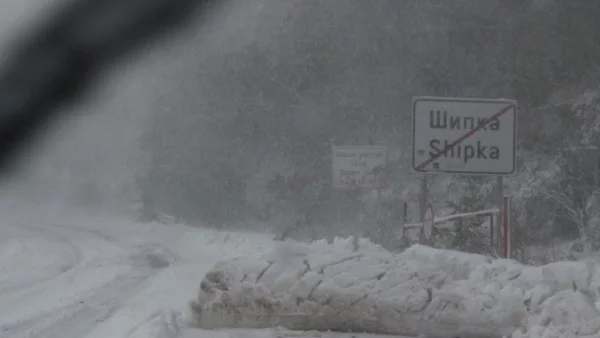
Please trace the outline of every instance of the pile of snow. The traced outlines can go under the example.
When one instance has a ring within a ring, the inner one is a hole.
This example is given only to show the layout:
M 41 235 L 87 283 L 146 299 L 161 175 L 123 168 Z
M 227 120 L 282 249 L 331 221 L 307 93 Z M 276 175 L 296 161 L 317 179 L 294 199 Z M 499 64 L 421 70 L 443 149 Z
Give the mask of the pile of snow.
M 224 260 L 216 264 L 203 278 L 198 298 L 191 305 L 196 326 L 206 329 L 223 328 L 262 328 L 279 326 L 295 330 L 332 330 L 433 337 L 500 337 L 510 335 L 514 338 L 527 337 L 600 337 L 600 312 L 596 309 L 595 300 L 600 284 L 598 263 L 594 261 L 576 262 L 561 262 L 539 267 L 525 266 L 510 260 L 493 260 L 483 256 L 437 249 L 416 245 L 400 254 L 393 254 L 362 238 L 358 246 L 349 239 L 336 239 L 332 244 L 322 241 L 306 244 L 282 242 L 269 254 L 242 256 Z

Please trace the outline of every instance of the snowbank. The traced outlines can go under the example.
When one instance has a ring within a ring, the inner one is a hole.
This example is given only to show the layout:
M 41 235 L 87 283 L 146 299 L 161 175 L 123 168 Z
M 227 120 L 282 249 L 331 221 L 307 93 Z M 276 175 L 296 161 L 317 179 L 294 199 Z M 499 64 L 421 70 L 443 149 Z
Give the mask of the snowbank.
M 539 267 L 529 267 L 510 260 L 492 260 L 483 256 L 430 248 L 417 245 L 400 254 L 392 254 L 366 240 L 359 240 L 359 250 L 355 251 L 351 240 L 337 239 L 331 244 L 321 241 L 310 244 L 281 242 L 270 254 L 242 256 L 218 262 L 205 276 L 201 283 L 198 299 L 191 304 L 196 326 L 207 329 L 218 328 L 260 328 L 280 326 L 297 330 L 333 330 L 434 337 L 500 337 L 511 334 L 515 337 L 600 337 L 600 313 L 593 304 L 600 286 L 598 262 L 561 262 Z

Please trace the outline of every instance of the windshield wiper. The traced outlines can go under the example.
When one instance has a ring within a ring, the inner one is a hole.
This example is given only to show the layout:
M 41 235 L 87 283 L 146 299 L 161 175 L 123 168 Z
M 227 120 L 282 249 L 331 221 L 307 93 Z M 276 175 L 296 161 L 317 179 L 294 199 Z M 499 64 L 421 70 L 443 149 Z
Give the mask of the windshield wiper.
M 0 67 L 0 170 L 4 170 L 11 160 L 52 120 L 62 107 L 79 98 L 105 68 L 151 40 L 182 25 L 195 15 L 203 16 L 211 12 L 215 5 L 223 2 L 216 0 L 81 0 L 59 8 L 34 30 L 22 38 Z

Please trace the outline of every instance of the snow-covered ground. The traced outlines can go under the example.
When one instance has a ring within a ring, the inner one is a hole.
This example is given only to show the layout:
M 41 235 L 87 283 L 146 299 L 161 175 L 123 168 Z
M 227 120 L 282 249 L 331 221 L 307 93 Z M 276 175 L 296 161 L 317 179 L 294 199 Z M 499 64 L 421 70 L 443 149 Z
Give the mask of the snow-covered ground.
M 513 338 L 536 337 L 600 337 L 600 312 L 595 305 L 600 289 L 600 265 L 593 258 L 579 262 L 561 262 L 539 267 L 529 267 L 510 260 L 493 260 L 482 256 L 415 246 L 400 254 L 393 254 L 366 240 L 338 239 L 332 243 L 321 241 L 309 244 L 290 241 L 274 242 L 269 235 L 201 229 L 178 225 L 143 224 L 112 217 L 87 216 L 62 209 L 4 207 L 0 227 L 0 337 L 100 338 L 104 337 L 195 338 L 313 337 L 332 338 L 365 338 L 368 334 L 335 333 L 327 331 L 349 330 L 383 334 L 434 337 L 497 337 L 511 333 Z M 196 313 L 189 310 L 192 299 Z
M 430 248 L 416 245 L 400 254 L 393 254 L 366 240 L 359 240 L 358 247 L 351 240 L 339 239 L 330 244 L 324 241 L 310 244 L 280 243 L 271 252 L 221 260 L 204 278 L 198 298 L 194 305 L 196 325 L 203 328 L 240 327 L 262 328 L 280 326 L 295 329 L 368 331 L 375 333 L 446 338 L 453 337 L 562 337 L 600 337 L 600 312 L 595 305 L 600 288 L 600 263 L 592 258 L 579 262 L 559 262 L 540 267 L 526 266 L 510 260 L 493 260 L 483 256 Z
M 263 330 L 201 330 L 189 327 L 189 302 L 197 297 L 200 281 L 218 260 L 242 255 L 268 252 L 274 244 L 270 236 L 246 233 L 228 233 L 177 225 L 145 224 L 115 218 L 87 216 L 62 209 L 11 207 L 4 206 L 0 223 L 0 337 L 112 338 L 127 337 L 154 338 L 194 337 L 213 338 L 240 337 L 317 337 L 332 338 L 341 336 L 333 333 L 293 332 L 274 328 Z

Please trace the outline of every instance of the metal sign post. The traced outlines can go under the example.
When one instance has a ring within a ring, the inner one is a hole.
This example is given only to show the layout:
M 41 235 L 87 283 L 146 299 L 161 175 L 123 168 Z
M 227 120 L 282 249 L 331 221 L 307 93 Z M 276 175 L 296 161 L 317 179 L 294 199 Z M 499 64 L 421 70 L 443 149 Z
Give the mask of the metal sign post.
M 503 196 L 503 176 L 514 174 L 516 169 L 517 102 L 513 100 L 501 99 L 484 99 L 433 97 L 413 97 L 413 143 L 412 164 L 413 170 L 422 173 L 447 173 L 469 175 L 498 175 L 495 201 L 502 211 L 504 205 Z M 503 217 L 500 212 L 496 226 L 496 241 L 498 254 L 504 253 L 502 234 Z M 421 209 L 427 195 L 426 186 L 422 184 L 421 193 Z M 426 177 L 422 180 L 427 183 Z
M 433 209 L 431 203 L 428 203 L 424 212 L 422 220 L 422 233 L 424 241 L 426 244 L 430 244 L 432 236 L 434 224 L 434 216 Z
M 429 193 L 428 188 L 429 184 L 428 179 L 428 175 L 426 174 L 425 173 L 421 179 L 420 195 L 419 202 L 419 216 L 422 218 L 425 213 L 427 205 L 429 201 Z
M 492 248 L 494 247 L 494 237 L 495 239 L 494 232 L 495 228 L 494 223 L 495 215 L 493 214 L 492 213 L 489 217 L 490 226 L 489 241 L 489 247 Z
M 343 207 L 341 204 L 343 194 L 343 190 L 377 190 L 377 215 L 376 220 L 380 227 L 379 217 L 382 217 L 381 195 L 380 190 L 388 188 L 387 171 L 386 167 L 387 163 L 387 148 L 382 146 L 332 146 L 331 180 L 331 184 L 333 188 L 339 191 L 337 222 L 343 221 L 342 213 Z
M 504 258 L 504 249 L 503 244 L 504 240 L 503 227 L 504 222 L 503 217 L 504 200 L 503 185 L 503 176 L 497 176 L 496 189 L 496 195 L 495 202 L 498 207 L 499 211 L 497 218 L 496 237 L 497 241 L 496 242 L 496 251 L 498 255 L 502 255 Z
M 509 196 L 504 196 L 503 199 L 502 217 L 503 239 L 503 252 L 505 258 L 510 259 L 512 255 L 511 254 L 512 249 L 511 246 L 511 222 L 510 218 L 511 210 L 511 201 Z

